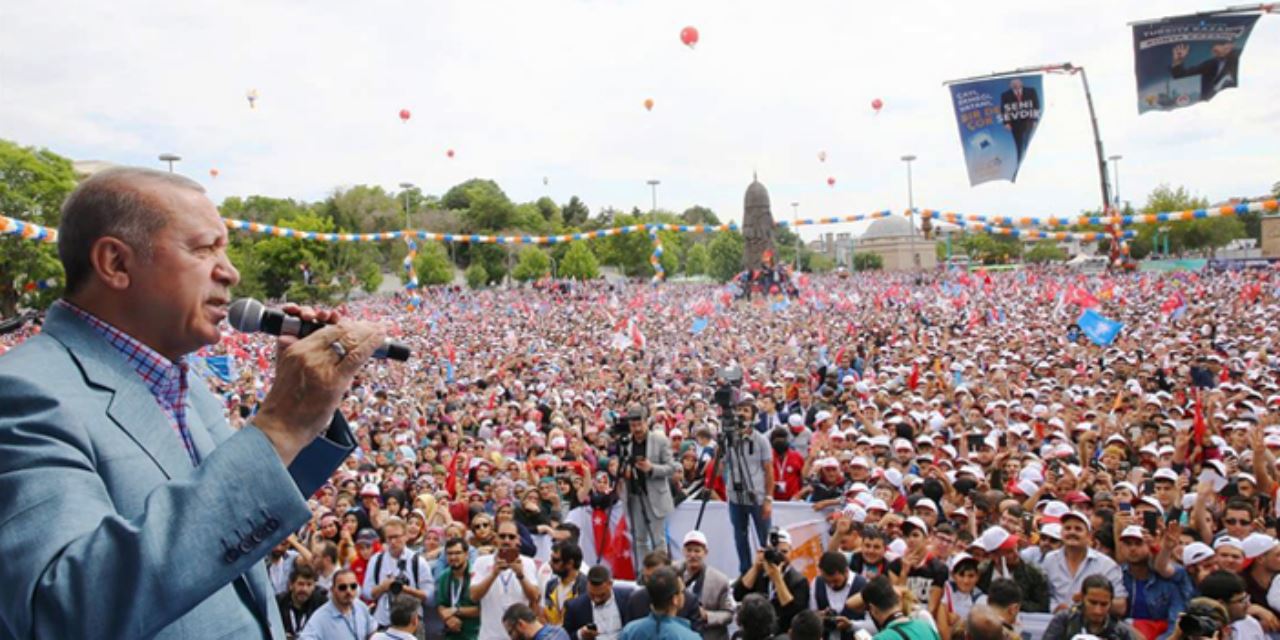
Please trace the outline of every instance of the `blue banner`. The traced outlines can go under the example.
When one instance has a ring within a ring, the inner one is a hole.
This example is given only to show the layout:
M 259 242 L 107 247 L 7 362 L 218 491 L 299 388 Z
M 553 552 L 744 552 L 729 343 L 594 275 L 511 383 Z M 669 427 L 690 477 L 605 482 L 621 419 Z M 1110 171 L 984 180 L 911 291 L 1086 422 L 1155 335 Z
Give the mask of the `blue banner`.
M 1173 110 L 1210 100 L 1222 90 L 1238 87 L 1240 57 L 1258 15 L 1220 14 L 1175 17 L 1133 26 L 1135 63 L 1139 113 Z
M 1101 346 L 1108 346 L 1113 342 L 1124 325 L 1120 322 L 1104 317 L 1092 309 L 1086 309 L 1076 322 L 1083 332 L 1094 344 Z
M 236 376 L 234 364 L 230 356 L 226 355 L 221 355 L 193 359 L 193 364 L 195 364 L 199 375 L 206 378 L 215 377 L 225 382 L 233 382 Z
M 950 88 L 971 187 L 993 180 L 1015 180 L 1041 116 L 1043 107 L 1043 84 L 1041 75 L 1025 75 L 953 84 Z

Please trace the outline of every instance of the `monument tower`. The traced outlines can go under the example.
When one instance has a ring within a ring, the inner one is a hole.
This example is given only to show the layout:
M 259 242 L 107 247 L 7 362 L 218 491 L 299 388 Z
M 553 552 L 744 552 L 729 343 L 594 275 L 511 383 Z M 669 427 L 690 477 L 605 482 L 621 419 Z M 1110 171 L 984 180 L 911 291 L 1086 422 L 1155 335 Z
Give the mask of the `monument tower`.
M 776 257 L 773 240 L 774 222 L 772 215 L 768 191 L 753 172 L 753 181 L 746 190 L 744 201 L 743 235 L 745 240 L 744 255 L 744 269 L 749 271 L 761 268 L 766 254 L 772 256 L 771 263 L 776 265 Z

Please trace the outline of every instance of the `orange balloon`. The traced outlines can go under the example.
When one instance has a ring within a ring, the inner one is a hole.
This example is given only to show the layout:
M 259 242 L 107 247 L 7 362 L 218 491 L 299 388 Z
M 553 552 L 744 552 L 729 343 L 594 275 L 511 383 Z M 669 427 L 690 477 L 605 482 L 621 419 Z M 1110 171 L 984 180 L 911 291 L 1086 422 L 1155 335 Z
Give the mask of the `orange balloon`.
M 651 111 L 654 106 L 654 100 L 650 98 L 644 101 L 644 105 L 647 110 Z
M 209 170 L 209 173 L 212 178 L 217 178 L 219 174 L 219 170 L 215 168 Z

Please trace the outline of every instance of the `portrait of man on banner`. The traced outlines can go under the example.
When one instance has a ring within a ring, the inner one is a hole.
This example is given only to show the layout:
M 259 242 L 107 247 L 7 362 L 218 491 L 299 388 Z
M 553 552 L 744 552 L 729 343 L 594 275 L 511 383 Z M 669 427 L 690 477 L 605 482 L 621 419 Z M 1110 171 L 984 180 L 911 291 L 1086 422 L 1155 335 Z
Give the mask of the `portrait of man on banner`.
M 960 135 L 971 185 L 997 180 L 1015 181 L 1026 155 L 1028 147 L 1042 116 L 1043 84 L 1041 75 L 1022 75 L 957 83 L 950 86 Z
M 1004 126 L 1013 135 L 1019 166 L 1023 160 L 1028 144 L 1040 117 L 1040 101 L 1037 91 L 1030 87 L 1025 87 L 1021 78 L 1016 77 L 1009 81 L 1009 89 L 1001 93 L 1001 116 Z
M 1135 67 L 1138 85 L 1139 113 L 1156 110 L 1171 110 L 1210 100 L 1223 90 L 1239 87 L 1240 58 L 1258 15 L 1212 15 L 1176 17 L 1134 26 Z

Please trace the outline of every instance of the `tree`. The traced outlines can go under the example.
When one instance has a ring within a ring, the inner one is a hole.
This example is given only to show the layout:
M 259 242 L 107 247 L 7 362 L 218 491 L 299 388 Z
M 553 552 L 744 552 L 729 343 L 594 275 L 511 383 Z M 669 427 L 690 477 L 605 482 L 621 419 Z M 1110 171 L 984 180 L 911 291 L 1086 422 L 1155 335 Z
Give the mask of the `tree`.
M 680 218 L 683 223 L 689 225 L 703 225 L 718 226 L 722 223 L 711 209 L 698 205 L 696 205 L 687 209 L 681 214 Z
M 709 274 L 718 281 L 726 282 L 740 273 L 743 268 L 744 240 L 740 233 L 736 231 L 718 232 L 708 245 L 709 263 Z
M 1038 264 L 1053 262 L 1063 261 L 1067 259 L 1067 254 L 1054 240 L 1042 240 L 1036 244 L 1024 254 L 1024 260 L 1029 263 Z
M 244 263 L 236 265 L 240 268 L 242 289 L 257 292 L 268 299 L 277 299 L 292 291 L 291 298 L 300 301 L 326 300 L 332 293 L 318 288 L 334 279 L 328 250 L 334 246 L 318 240 L 303 240 L 296 238 L 254 236 L 246 240 L 232 257 Z M 280 220 L 280 226 L 298 230 L 328 233 L 334 229 L 332 221 L 313 213 L 303 213 L 297 217 Z M 309 283 L 304 280 L 304 264 L 309 271 Z
M 1138 244 L 1150 245 L 1154 237 L 1161 228 L 1167 228 L 1170 252 L 1193 251 L 1206 251 L 1211 255 L 1218 248 L 1224 246 L 1232 240 L 1245 236 L 1245 223 L 1234 217 L 1214 217 L 1168 223 L 1139 225 L 1137 229 L 1137 237 L 1131 241 L 1131 247 Z M 1144 214 L 1205 208 L 1209 205 L 1207 199 L 1193 196 L 1183 187 L 1173 188 L 1168 185 L 1160 185 L 1151 192 L 1143 209 Z
M 75 187 L 75 176 L 71 161 L 47 150 L 22 146 L 0 139 L 0 213 L 19 220 L 55 228 L 59 225 L 61 204 Z M 62 294 L 63 272 L 53 243 L 37 241 L 10 234 L 0 235 L 0 317 L 14 316 L 20 303 L 39 308 L 45 307 Z M 57 283 L 52 288 L 40 289 L 34 284 L 51 280 Z
M 449 260 L 447 251 L 443 245 L 437 242 L 427 242 L 422 245 L 414 261 L 413 266 L 418 277 L 420 284 L 428 286 L 435 285 L 442 285 L 452 283 L 454 276 L 453 267 Z
M 852 262 L 854 271 L 871 271 L 883 269 L 883 257 L 878 254 L 867 252 L 854 253 Z
M 445 209 L 454 210 L 464 210 L 471 209 L 475 195 L 484 194 L 509 202 L 508 198 L 495 181 L 474 178 L 450 188 L 441 199 L 440 203 Z
M 475 232 L 491 232 L 511 227 L 516 217 L 515 207 L 500 190 L 491 190 L 474 186 L 468 195 L 470 205 L 467 210 L 466 220 L 468 230 Z
M 571 197 L 569 201 L 562 209 L 561 214 L 564 225 L 571 227 L 580 227 L 585 224 L 590 217 L 590 210 L 576 195 Z
M 602 240 L 599 254 L 602 263 L 619 267 L 628 277 L 647 276 L 652 275 L 653 271 L 649 261 L 652 251 L 652 243 L 646 231 L 642 229 L 610 236 Z M 614 226 L 629 226 L 644 223 L 642 218 L 628 214 L 615 215 Z
M 704 244 L 699 243 L 692 246 L 686 255 L 684 272 L 690 276 L 697 276 L 707 273 L 709 266 L 709 252 Z
M 518 262 L 512 271 L 512 276 L 516 281 L 525 282 L 539 279 L 547 275 L 550 271 L 550 259 L 544 251 L 537 247 L 527 247 L 522 251 Z
M 557 228 L 563 224 L 563 214 L 559 206 L 549 197 L 543 196 L 536 201 L 535 204 L 549 228 Z
M 488 273 L 483 266 L 477 263 L 470 266 L 465 272 L 465 276 L 468 286 L 472 289 L 480 289 L 486 286 L 489 280 Z
M 558 274 L 559 278 L 569 278 L 583 281 L 588 280 L 593 280 L 599 277 L 599 266 L 595 255 L 590 249 L 585 241 L 572 241 L 559 264 Z
M 824 254 L 814 254 L 809 258 L 808 265 L 808 270 L 814 273 L 827 273 L 835 269 L 835 260 Z M 855 265 L 862 256 L 872 256 L 877 258 L 880 256 L 873 254 L 856 254 L 854 259 Z

